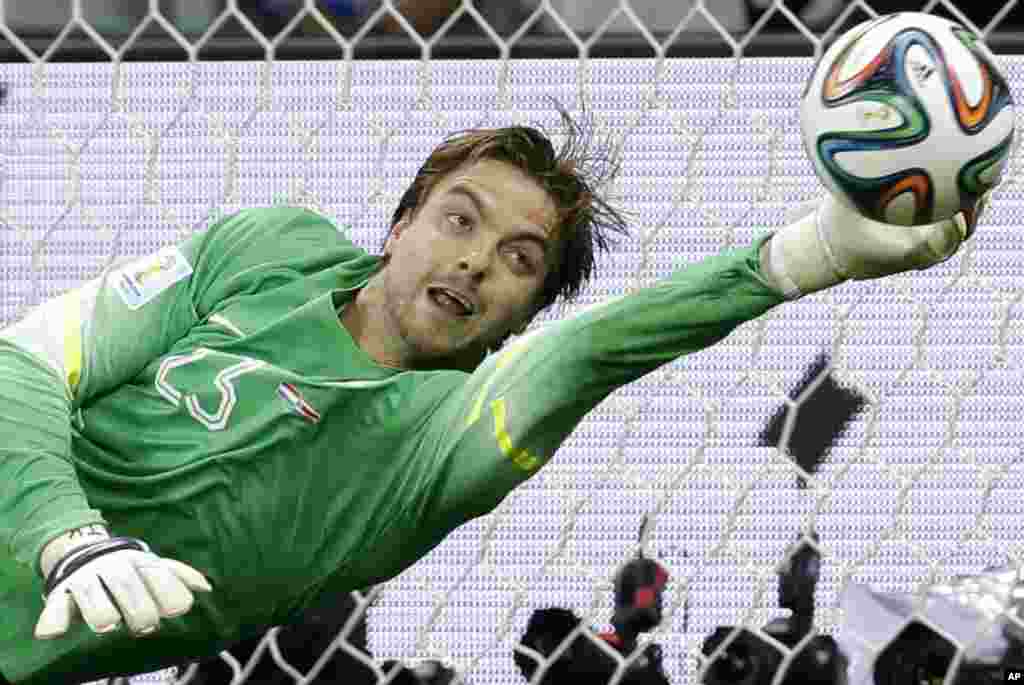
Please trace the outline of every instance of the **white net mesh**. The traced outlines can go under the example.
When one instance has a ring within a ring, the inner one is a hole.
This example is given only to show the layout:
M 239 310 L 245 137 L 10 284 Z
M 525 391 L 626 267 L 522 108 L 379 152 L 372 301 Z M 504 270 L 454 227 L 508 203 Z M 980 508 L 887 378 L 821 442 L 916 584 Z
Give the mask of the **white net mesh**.
M 346 226 L 355 243 L 376 251 L 401 193 L 426 155 L 447 134 L 464 127 L 538 123 L 558 131 L 551 96 L 577 114 L 583 103 L 624 154 L 623 174 L 608 194 L 634 217 L 634 239 L 600 262 L 598 276 L 579 303 L 552 317 L 653 282 L 678 266 L 747 243 L 783 222 L 786 209 L 821 192 L 800 145 L 796 104 L 812 58 L 750 56 L 752 46 L 799 55 L 817 54 L 840 26 L 886 10 L 878 3 L 805 2 L 801 13 L 778 1 L 750 3 L 761 19 L 711 3 L 608 2 L 584 12 L 569 0 L 525 3 L 521 25 L 492 29 L 494 3 L 462 1 L 427 39 L 388 0 L 352 22 L 338 21 L 325 3 L 306 2 L 270 40 L 232 0 L 191 33 L 169 19 L 169 4 L 152 0 L 129 31 L 97 30 L 84 0 L 72 1 L 57 34 L 21 36 L 10 3 L 0 3 L 0 29 L 11 63 L 0 66 L 10 97 L 0 113 L 1 318 L 11 322 L 31 307 L 94 276 L 113 259 L 178 242 L 219 215 L 247 206 L 281 203 L 308 206 Z M 815 628 L 835 633 L 844 581 L 902 593 L 995 563 L 1020 563 L 1021 413 L 1020 376 L 1024 354 L 1020 301 L 1024 279 L 1018 230 L 1024 210 L 1016 155 L 977 235 L 955 259 L 925 273 L 853 284 L 785 306 L 741 328 L 726 341 L 619 391 L 588 418 L 546 468 L 491 515 L 466 525 L 411 570 L 370 594 L 368 646 L 377 661 L 435 658 L 454 665 L 467 683 L 523 683 L 511 657 L 534 608 L 572 607 L 598 630 L 610 627 L 613 571 L 636 551 L 636 530 L 645 513 L 653 523 L 643 546 L 670 569 L 665 619 L 650 639 L 663 645 L 665 670 L 672 684 L 698 682 L 701 641 L 719 625 L 761 626 L 776 614 L 775 573 L 800 531 L 816 530 L 823 563 Z M 809 375 L 867 399 L 812 475 L 796 466 L 790 443 L 820 386 L 803 387 Z M 996 47 L 1015 4 L 1009 1 L 975 22 L 947 1 L 906 7 L 947 14 L 969 25 Z M 495 57 L 470 61 L 433 59 L 441 48 L 455 50 L 449 30 L 469 16 Z M 264 59 L 232 62 L 214 58 L 229 23 L 240 27 Z M 360 60 L 360 44 L 386 51 L 390 41 L 414 48 L 420 60 Z M 557 46 L 571 44 L 577 59 L 516 59 L 520 46 Z M 271 631 L 263 641 L 270 659 L 298 684 L 316 681 L 290 665 Z M 315 52 L 329 41 L 337 53 L 329 60 L 280 60 L 293 38 Z M 649 58 L 586 59 L 615 40 Z M 715 44 L 725 58 L 676 58 L 673 52 L 702 42 Z M 165 55 L 172 43 L 184 61 L 133 62 L 148 46 Z M 1024 60 L 1006 56 L 1003 63 L 1015 92 L 1024 81 Z M 794 27 L 785 39 L 758 43 L 774 17 Z M 62 48 L 85 55 L 100 50 L 105 62 L 61 62 Z M 239 684 L 255 666 L 223 656 Z M 766 425 L 781 415 L 779 440 L 765 440 Z M 400 33 L 375 33 L 390 16 Z M 184 683 L 200 677 L 194 668 L 178 675 Z M 345 649 L 351 634 L 342 633 L 332 649 Z M 831 367 L 813 367 L 824 351 Z

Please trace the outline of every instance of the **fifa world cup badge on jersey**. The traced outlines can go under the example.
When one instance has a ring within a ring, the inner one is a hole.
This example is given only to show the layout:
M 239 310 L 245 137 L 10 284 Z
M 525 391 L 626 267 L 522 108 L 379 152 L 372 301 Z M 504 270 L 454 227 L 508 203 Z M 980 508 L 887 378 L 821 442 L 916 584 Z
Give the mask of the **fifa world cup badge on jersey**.
M 178 248 L 173 246 L 168 246 L 153 254 L 131 263 L 117 270 L 112 277 L 112 281 L 121 298 L 129 309 L 136 311 L 171 286 L 192 274 L 192 267 Z

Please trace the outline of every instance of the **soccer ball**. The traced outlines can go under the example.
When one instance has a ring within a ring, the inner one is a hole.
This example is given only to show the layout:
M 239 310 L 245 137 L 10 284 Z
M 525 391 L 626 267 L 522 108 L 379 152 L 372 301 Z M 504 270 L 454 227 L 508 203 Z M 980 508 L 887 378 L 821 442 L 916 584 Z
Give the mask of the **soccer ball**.
M 904 12 L 879 17 L 856 26 L 840 36 L 817 63 L 801 98 L 801 126 L 804 145 L 819 178 L 836 197 L 875 221 L 904 226 L 930 224 L 963 213 L 968 227 L 974 227 L 979 199 L 998 183 L 1011 151 L 1014 132 L 1013 102 L 1006 80 L 991 54 L 970 31 L 956 23 L 926 13 Z

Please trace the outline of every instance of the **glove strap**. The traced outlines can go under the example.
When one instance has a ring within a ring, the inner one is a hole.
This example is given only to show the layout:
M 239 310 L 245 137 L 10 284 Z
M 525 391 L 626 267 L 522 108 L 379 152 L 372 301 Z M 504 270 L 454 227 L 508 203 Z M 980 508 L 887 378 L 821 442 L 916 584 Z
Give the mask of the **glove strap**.
M 774 279 L 784 298 L 789 301 L 801 298 L 803 294 L 797 285 L 785 271 L 783 266 L 786 262 L 781 238 L 777 239 L 773 238 L 769 242 L 767 255 L 768 261 L 763 267 Z
M 793 300 L 814 292 L 830 287 L 847 279 L 848 275 L 839 265 L 826 231 L 835 223 L 857 219 L 854 210 L 842 210 L 840 204 L 827 195 L 815 211 L 807 214 L 776 231 L 768 242 L 767 260 L 762 265 L 762 271 L 787 300 Z M 835 230 L 843 230 L 841 224 Z
M 74 549 L 69 552 L 57 562 L 47 578 L 44 587 L 44 599 L 49 596 L 54 588 L 73 573 L 87 564 L 102 556 L 112 552 L 124 550 L 133 550 L 145 552 L 150 552 L 149 547 L 141 540 L 128 537 L 112 537 L 108 539 L 90 543 Z

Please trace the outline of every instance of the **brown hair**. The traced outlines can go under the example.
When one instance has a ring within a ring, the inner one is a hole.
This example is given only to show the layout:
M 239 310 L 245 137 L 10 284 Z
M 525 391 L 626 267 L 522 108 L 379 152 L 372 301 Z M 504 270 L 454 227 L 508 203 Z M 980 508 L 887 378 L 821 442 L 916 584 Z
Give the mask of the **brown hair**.
M 558 209 L 560 249 L 556 265 L 543 284 L 541 300 L 537 311 L 544 310 L 559 299 L 572 302 L 593 274 L 595 249 L 608 251 L 610 232 L 628 236 L 628 224 L 622 213 L 608 204 L 597 191 L 615 177 L 620 167 L 619 159 L 607 144 L 597 144 L 591 128 L 580 125 L 563 108 L 559 108 L 566 138 L 557 152 L 546 134 L 536 128 L 519 126 L 491 129 L 472 129 L 452 135 L 433 150 L 403 195 L 392 217 L 392 225 L 398 223 L 407 212 L 415 213 L 444 175 L 462 165 L 485 159 L 495 159 L 513 164 L 538 182 L 552 197 Z

